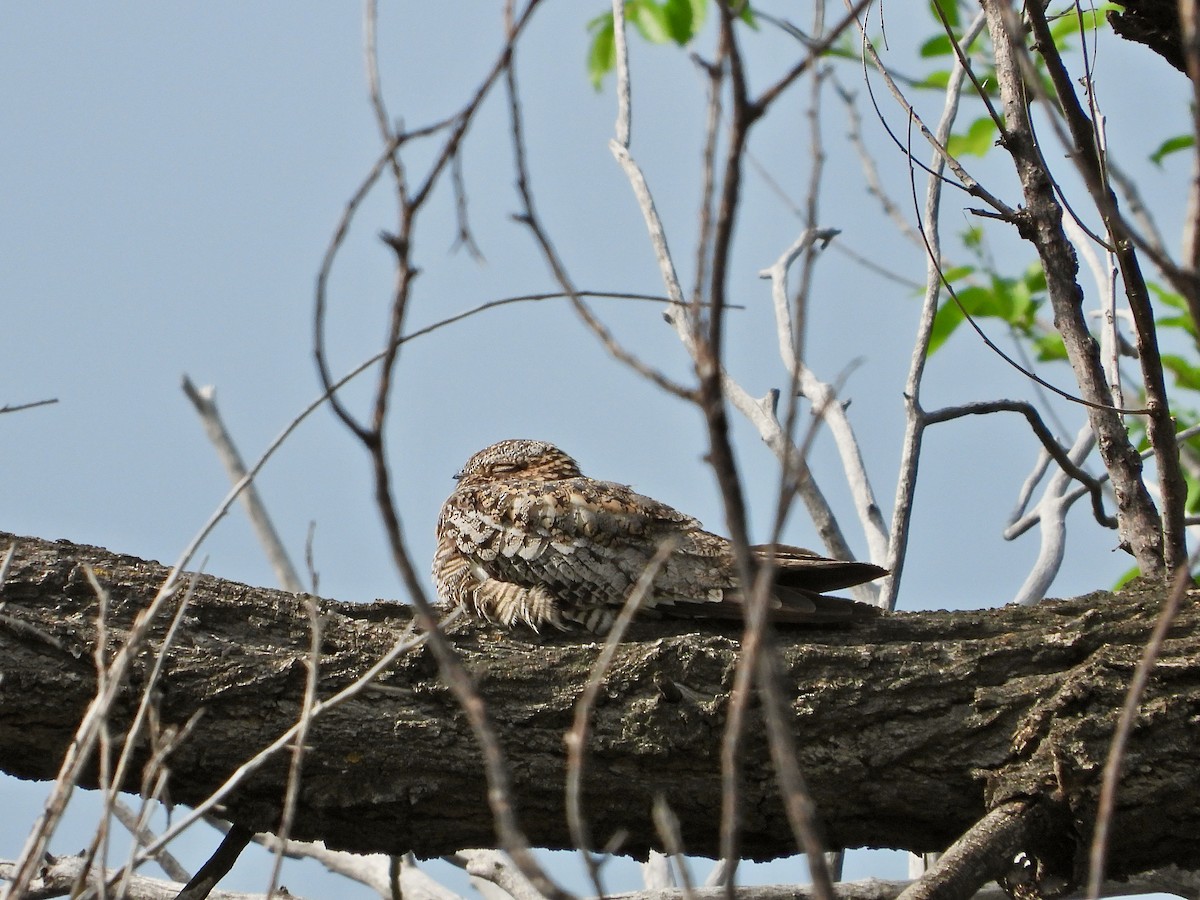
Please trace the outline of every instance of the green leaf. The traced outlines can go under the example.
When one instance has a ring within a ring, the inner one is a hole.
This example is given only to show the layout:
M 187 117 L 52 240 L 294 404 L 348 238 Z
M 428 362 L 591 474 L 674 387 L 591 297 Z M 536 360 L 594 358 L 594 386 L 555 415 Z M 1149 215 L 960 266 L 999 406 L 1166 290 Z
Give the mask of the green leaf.
M 994 284 L 994 290 L 997 295 L 1007 301 L 1007 315 L 1002 315 L 1012 327 L 1026 333 L 1032 325 L 1037 305 L 1027 284 L 1023 281 L 1011 281 L 1006 279 Z
M 1159 301 L 1177 309 L 1183 310 L 1187 309 L 1186 301 L 1181 295 L 1168 291 L 1157 284 L 1151 282 L 1147 285 L 1149 289 Z
M 928 58 L 952 54 L 952 45 L 949 37 L 945 33 L 935 36 L 927 40 L 921 45 L 919 53 L 922 58 Z
M 861 53 L 857 45 L 844 40 L 836 43 L 829 48 L 822 56 L 826 57 L 839 58 L 848 60 L 857 63 L 861 60 Z
M 662 13 L 669 38 L 678 45 L 685 45 L 692 38 L 692 23 L 693 7 L 690 0 L 666 0 L 662 4 Z
M 929 73 L 924 79 L 914 85 L 919 88 L 930 88 L 940 90 L 944 90 L 949 83 L 950 74 L 948 70 L 940 70 Z
M 930 339 L 927 351 L 927 356 L 932 356 L 946 341 L 958 326 L 964 321 L 964 315 L 952 297 L 943 301 L 936 313 L 932 327 Z
M 1134 566 L 1123 573 L 1114 584 L 1112 588 L 1113 591 L 1118 591 L 1138 577 L 1140 573 L 1139 566 Z
M 1044 268 L 1040 262 L 1034 262 L 1027 269 L 1024 275 L 1024 281 L 1028 288 L 1033 293 L 1046 293 L 1047 286 Z
M 1156 320 L 1156 325 L 1160 327 L 1175 328 L 1182 330 L 1194 338 L 1196 337 L 1195 321 L 1188 315 L 1180 315 L 1178 316 L 1168 316 Z
M 1163 158 L 1173 153 L 1193 147 L 1195 143 L 1194 135 L 1179 135 L 1163 141 L 1148 159 L 1161 168 Z
M 951 28 L 956 28 L 960 23 L 959 13 L 957 0 L 933 0 L 930 4 L 930 11 L 934 21 L 940 25 L 943 20 L 949 24 Z M 941 16 L 937 13 L 940 8 Z
M 985 93 L 990 97 L 994 98 L 999 96 L 998 78 L 994 67 L 981 68 L 976 70 L 976 76 Z
M 625 9 L 627 19 L 633 23 L 644 39 L 651 43 L 662 44 L 672 40 L 668 18 L 663 6 L 653 0 L 627 0 Z
M 1156 304 L 1164 305 L 1179 311 L 1179 315 L 1167 315 L 1156 318 L 1156 325 L 1162 328 L 1174 328 L 1184 332 L 1195 341 L 1197 337 L 1197 327 L 1188 307 L 1187 303 L 1181 295 L 1168 291 L 1153 283 L 1149 283 L 1148 287 L 1154 296 Z
M 953 283 L 975 272 L 975 267 L 968 265 L 962 265 L 960 266 L 952 267 L 943 271 L 942 275 L 945 282 Z
M 1037 360 L 1042 362 L 1065 361 L 1068 357 L 1062 337 L 1056 332 L 1052 332 L 1034 339 L 1033 343 Z
M 1174 375 L 1176 386 L 1195 391 L 1200 391 L 1200 367 L 1193 365 L 1182 357 L 1171 354 L 1162 354 L 1163 367 Z
M 1060 46 L 1064 38 L 1078 34 L 1080 30 L 1080 17 L 1073 9 L 1057 18 L 1051 27 L 1051 34 L 1056 45 Z M 1122 7 L 1112 3 L 1106 3 L 1095 9 L 1082 10 L 1083 27 L 1090 32 L 1107 25 L 1107 19 L 1105 15 L 1108 11 L 1123 11 Z
M 1021 320 L 1017 310 L 1024 308 L 1024 301 L 1020 295 L 1020 286 L 1016 283 L 1006 279 L 993 278 L 991 287 L 971 286 L 958 291 L 959 299 L 973 318 L 989 317 L 1001 319 L 1011 325 L 1019 325 Z
M 665 0 L 662 6 L 670 36 L 681 47 L 691 41 L 703 26 L 707 10 L 707 0 Z
M 990 117 L 981 117 L 973 122 L 965 135 L 954 134 L 950 137 L 947 148 L 951 155 L 956 156 L 970 155 L 983 156 L 994 146 L 997 136 L 997 131 L 995 123 Z
M 998 292 L 975 284 L 959 289 L 955 292 L 957 300 L 952 296 L 942 303 L 935 316 L 927 355 L 932 355 L 949 337 L 965 319 L 964 311 L 974 318 L 996 317 L 1008 320 L 1012 317 L 1013 306 L 1011 299 L 1005 292 Z
M 590 22 L 588 28 L 594 33 L 587 57 L 587 67 L 588 75 L 594 89 L 600 91 L 604 76 L 614 69 L 616 60 L 615 54 L 614 25 L 611 12 Z

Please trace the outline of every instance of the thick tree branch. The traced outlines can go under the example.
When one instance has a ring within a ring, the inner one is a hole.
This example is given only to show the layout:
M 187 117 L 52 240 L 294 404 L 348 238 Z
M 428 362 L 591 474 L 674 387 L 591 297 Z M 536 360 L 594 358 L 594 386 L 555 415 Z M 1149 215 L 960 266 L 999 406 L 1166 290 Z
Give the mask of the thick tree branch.
M 1073 855 L 1091 832 L 1103 762 L 1124 694 L 1163 600 L 1157 588 L 1021 608 L 886 615 L 845 628 L 792 630 L 780 635 L 780 667 L 789 690 L 797 755 L 830 846 L 943 850 L 996 806 L 1035 799 Z M 340 848 L 431 856 L 495 842 L 479 754 L 468 723 L 426 648 L 397 660 L 378 686 L 313 721 L 293 834 Z M 597 842 L 625 830 L 624 852 L 642 855 L 658 844 L 651 807 L 661 793 L 679 818 L 682 843 L 689 853 L 715 855 L 718 846 L 720 795 L 719 745 L 739 646 L 739 629 L 694 631 L 695 623 L 642 623 L 618 649 L 594 714 L 589 769 L 580 791 Z M 25 778 L 51 778 L 94 691 L 95 595 L 82 571 L 89 563 L 112 595 L 106 631 L 115 648 L 167 573 L 160 565 L 88 547 L 0 535 L 0 547 L 15 541 L 0 624 L 0 769 Z M 294 724 L 304 691 L 310 627 L 301 598 L 201 576 L 161 679 L 158 719 L 165 727 L 202 712 L 191 737 L 169 757 L 173 799 L 195 806 L 246 758 Z M 469 624 L 450 632 L 458 654 L 479 686 L 511 765 L 514 797 L 522 828 L 537 846 L 570 846 L 564 807 L 564 735 L 600 648 L 571 637 L 504 636 Z M 1195 765 L 1195 715 L 1200 706 L 1200 610 L 1188 596 L 1165 643 L 1131 739 L 1112 832 L 1110 876 L 1121 877 L 1163 864 L 1200 869 L 1200 770 Z M 388 647 L 412 616 L 404 604 L 320 602 L 325 625 L 319 694 L 324 698 L 362 673 Z M 742 852 L 760 860 L 795 850 L 771 770 L 764 729 L 753 710 L 745 737 Z M 225 816 L 255 831 L 276 827 L 288 773 L 283 755 L 251 776 L 228 800 Z M 131 715 L 138 681 L 154 662 L 152 649 L 131 671 L 132 684 L 109 718 L 110 731 L 120 733 Z M 1040 858 L 1062 853 L 1058 846 L 1028 848 Z M 167 626 L 163 620 L 151 626 L 151 649 Z
M 999 142 L 1013 158 L 1027 206 L 1016 219 L 1019 233 L 1036 247 L 1044 271 L 1056 329 L 1060 333 L 1083 399 L 1089 402 L 1087 413 L 1097 437 L 1100 453 L 1110 474 L 1117 501 L 1120 541 L 1135 557 L 1143 575 L 1162 577 L 1166 574 L 1162 522 L 1142 478 L 1142 461 L 1129 439 L 1124 421 L 1114 409 L 1102 407 L 1112 403 L 1096 342 L 1089 333 L 1082 306 L 1083 294 L 1078 282 L 1078 258 L 1062 227 L 1063 212 L 1035 139 L 1010 22 L 1011 8 L 1001 0 L 982 0 L 995 53 L 996 69 L 1006 125 Z
M 1121 273 L 1125 296 L 1135 327 L 1139 363 L 1148 408 L 1147 435 L 1155 452 L 1162 506 L 1163 551 L 1167 569 L 1172 574 L 1187 563 L 1184 517 L 1187 488 L 1179 466 L 1179 450 L 1174 436 L 1176 429 L 1168 398 L 1149 289 L 1142 272 L 1132 232 L 1119 210 L 1117 198 L 1110 184 L 1096 124 L 1089 118 L 1075 92 L 1075 85 L 1058 52 L 1050 26 L 1041 7 L 1034 5 L 1028 11 L 1033 33 L 1074 142 L 1073 156 L 1103 221 Z M 1186 294 L 1194 321 L 1200 321 L 1200 300 L 1193 291 Z
M 1186 73 L 1187 69 L 1183 38 L 1179 17 L 1179 4 L 1173 0 L 1123 0 L 1122 9 L 1107 11 L 1106 16 L 1115 34 L 1128 40 L 1144 44 L 1181 72 Z

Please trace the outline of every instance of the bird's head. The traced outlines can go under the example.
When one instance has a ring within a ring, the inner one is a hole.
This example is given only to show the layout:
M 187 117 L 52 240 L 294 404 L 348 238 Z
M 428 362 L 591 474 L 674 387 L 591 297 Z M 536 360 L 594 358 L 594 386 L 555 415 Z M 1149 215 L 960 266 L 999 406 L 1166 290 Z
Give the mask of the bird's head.
M 474 454 L 455 477 L 461 484 L 507 477 L 554 480 L 578 477 L 581 473 L 575 460 L 555 446 L 547 442 L 527 439 L 511 439 L 498 442 Z

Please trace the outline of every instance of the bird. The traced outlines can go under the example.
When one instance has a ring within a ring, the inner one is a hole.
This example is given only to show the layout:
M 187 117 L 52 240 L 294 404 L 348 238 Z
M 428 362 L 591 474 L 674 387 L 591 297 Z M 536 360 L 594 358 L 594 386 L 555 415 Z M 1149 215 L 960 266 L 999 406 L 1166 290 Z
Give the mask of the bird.
M 440 598 L 450 607 L 511 630 L 552 628 L 606 634 L 640 577 L 665 543 L 671 549 L 659 566 L 638 610 L 639 616 L 741 619 L 746 601 L 730 540 L 705 530 L 697 519 L 623 485 L 584 476 L 575 460 L 550 442 L 515 438 L 495 443 L 475 453 L 454 477 L 458 483 L 440 510 L 432 572 Z M 869 563 L 829 559 L 804 548 L 776 545 L 773 550 L 777 570 L 770 601 L 772 621 L 791 623 L 843 622 L 860 613 L 877 614 L 877 608 L 842 598 L 824 596 L 824 592 L 867 582 L 888 574 L 885 569 Z M 773 549 L 760 545 L 750 549 L 757 566 Z

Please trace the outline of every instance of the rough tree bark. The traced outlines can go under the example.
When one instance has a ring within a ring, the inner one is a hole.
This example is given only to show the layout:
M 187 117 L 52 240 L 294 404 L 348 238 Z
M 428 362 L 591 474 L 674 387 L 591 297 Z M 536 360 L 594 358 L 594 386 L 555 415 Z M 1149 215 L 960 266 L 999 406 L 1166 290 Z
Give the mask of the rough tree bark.
M 1160 588 L 985 611 L 893 614 L 846 629 L 791 630 L 780 641 L 802 764 L 829 847 L 894 847 L 918 852 L 942 850 L 996 806 L 1019 799 L 1037 808 L 1045 839 L 1030 850 L 1071 869 L 1085 857 L 1103 762 L 1127 685 L 1163 601 Z M 467 725 L 425 649 L 399 659 L 376 689 L 362 694 L 313 724 L 294 836 L 352 850 L 435 855 L 494 842 L 479 759 Z M 663 794 L 679 817 L 687 851 L 715 855 L 719 816 L 719 742 L 739 643 L 736 630 L 689 631 L 680 624 L 646 623 L 621 647 L 596 712 L 584 800 L 597 841 L 624 832 L 623 852 L 641 855 L 657 844 L 649 812 L 655 794 Z M 52 778 L 97 682 L 93 658 L 97 604 L 83 567 L 90 564 L 112 597 L 107 626 L 111 650 L 166 576 L 164 566 L 95 548 L 0 534 L 0 550 L 16 544 L 0 618 L 0 769 L 26 779 Z M 204 709 L 193 735 L 170 757 L 170 793 L 175 802 L 197 804 L 251 754 L 293 724 L 302 699 L 310 634 L 303 603 L 292 595 L 202 576 L 157 699 L 161 724 L 179 724 Z M 1200 609 L 1188 596 L 1169 635 L 1132 735 L 1112 835 L 1110 872 L 1117 877 L 1168 864 L 1200 869 Z M 476 680 L 509 755 L 522 827 L 537 846 L 569 847 L 563 807 L 564 733 L 598 650 L 595 642 L 560 636 L 516 638 L 467 624 L 452 631 L 452 639 Z M 320 684 L 323 698 L 355 678 L 387 649 L 411 618 L 403 604 L 321 602 L 325 625 Z M 747 737 L 742 848 L 760 860 L 795 851 L 774 784 L 761 725 L 753 722 Z M 260 771 L 230 799 L 223 815 L 258 831 L 276 828 L 287 765 L 284 757 Z M 158 623 L 109 728 L 122 734 L 167 623 Z
M 1186 73 L 1186 61 L 1177 0 L 1123 0 L 1122 9 L 1107 11 L 1106 16 L 1116 34 L 1128 40 L 1144 44 L 1181 72 Z

